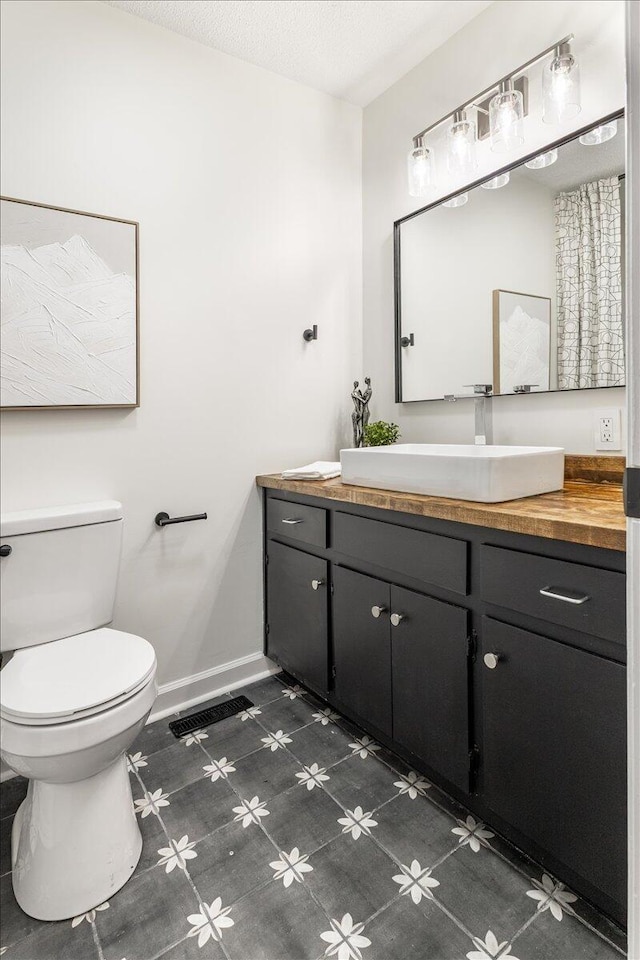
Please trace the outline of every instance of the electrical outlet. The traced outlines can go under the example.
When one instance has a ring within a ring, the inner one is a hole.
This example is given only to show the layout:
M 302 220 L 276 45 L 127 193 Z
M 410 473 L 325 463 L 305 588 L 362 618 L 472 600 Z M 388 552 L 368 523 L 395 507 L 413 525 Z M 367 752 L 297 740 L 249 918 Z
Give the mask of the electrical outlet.
M 595 411 L 595 446 L 596 450 L 621 450 L 621 444 L 620 409 L 611 408 L 609 409 L 600 409 Z

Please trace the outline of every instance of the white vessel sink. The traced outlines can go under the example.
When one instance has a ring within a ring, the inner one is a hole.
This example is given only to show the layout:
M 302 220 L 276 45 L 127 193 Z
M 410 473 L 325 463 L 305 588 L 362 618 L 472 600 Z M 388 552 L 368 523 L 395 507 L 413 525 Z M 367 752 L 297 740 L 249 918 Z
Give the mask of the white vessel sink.
M 347 484 L 489 503 L 511 500 L 562 489 L 564 477 L 564 449 L 556 447 L 544 447 L 438 444 L 398 444 L 387 446 L 341 450 L 342 481 Z

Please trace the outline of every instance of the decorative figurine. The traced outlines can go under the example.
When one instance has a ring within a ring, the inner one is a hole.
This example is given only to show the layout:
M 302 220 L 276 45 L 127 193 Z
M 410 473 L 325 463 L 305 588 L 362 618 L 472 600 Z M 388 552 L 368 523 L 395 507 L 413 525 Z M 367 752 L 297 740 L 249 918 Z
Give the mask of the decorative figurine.
M 365 381 L 366 386 L 364 391 L 359 390 L 359 381 L 354 381 L 354 388 L 351 394 L 354 405 L 354 410 L 352 414 L 353 434 L 353 443 L 356 448 L 364 446 L 364 431 L 370 419 L 369 403 L 372 393 L 371 378 L 367 377 Z

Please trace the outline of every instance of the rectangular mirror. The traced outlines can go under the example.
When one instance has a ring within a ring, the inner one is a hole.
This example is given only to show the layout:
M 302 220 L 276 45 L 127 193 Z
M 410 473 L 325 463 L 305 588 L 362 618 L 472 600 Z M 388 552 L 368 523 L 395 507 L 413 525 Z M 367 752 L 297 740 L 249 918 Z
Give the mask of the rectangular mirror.
M 492 383 L 494 395 L 623 386 L 625 370 L 624 339 L 624 121 L 622 112 L 501 171 L 500 175 L 407 216 L 395 223 L 396 401 L 401 402 L 442 399 L 446 394 L 470 393 L 468 384 Z

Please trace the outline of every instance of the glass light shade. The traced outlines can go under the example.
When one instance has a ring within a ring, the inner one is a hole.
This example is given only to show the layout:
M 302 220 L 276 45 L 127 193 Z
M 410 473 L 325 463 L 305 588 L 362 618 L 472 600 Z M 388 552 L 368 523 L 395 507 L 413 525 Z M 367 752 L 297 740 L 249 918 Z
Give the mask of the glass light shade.
M 476 127 L 474 122 L 469 120 L 463 115 L 460 119 L 456 119 L 447 132 L 447 166 L 449 173 L 455 176 L 472 174 L 477 167 L 476 148 Z
M 482 188 L 489 190 L 498 189 L 508 184 L 510 180 L 510 176 L 509 172 L 505 172 L 481 184 Z
M 581 110 L 580 75 L 578 62 L 569 50 L 567 44 L 559 48 L 552 60 L 544 67 L 542 77 L 542 91 L 543 95 L 542 116 L 544 122 L 554 124 L 566 122 L 576 117 Z
M 495 95 L 491 100 L 489 106 L 489 112 L 491 147 L 494 152 L 506 153 L 524 143 L 523 108 L 523 97 L 520 91 L 513 89 L 507 89 Z
M 444 202 L 442 206 L 449 208 L 455 208 L 463 206 L 468 202 L 468 193 L 463 193 L 455 196 Z
M 533 158 L 525 163 L 525 166 L 530 169 L 541 169 L 549 166 L 556 162 L 558 155 L 557 149 L 553 149 Z
M 595 128 L 580 136 L 579 141 L 584 145 L 597 145 L 605 142 L 616 136 L 617 132 L 617 121 L 613 120 L 605 124 Z
M 414 197 L 427 197 L 430 189 L 433 185 L 434 173 L 434 161 L 433 150 L 420 144 L 413 147 L 408 156 L 408 184 L 409 194 Z

